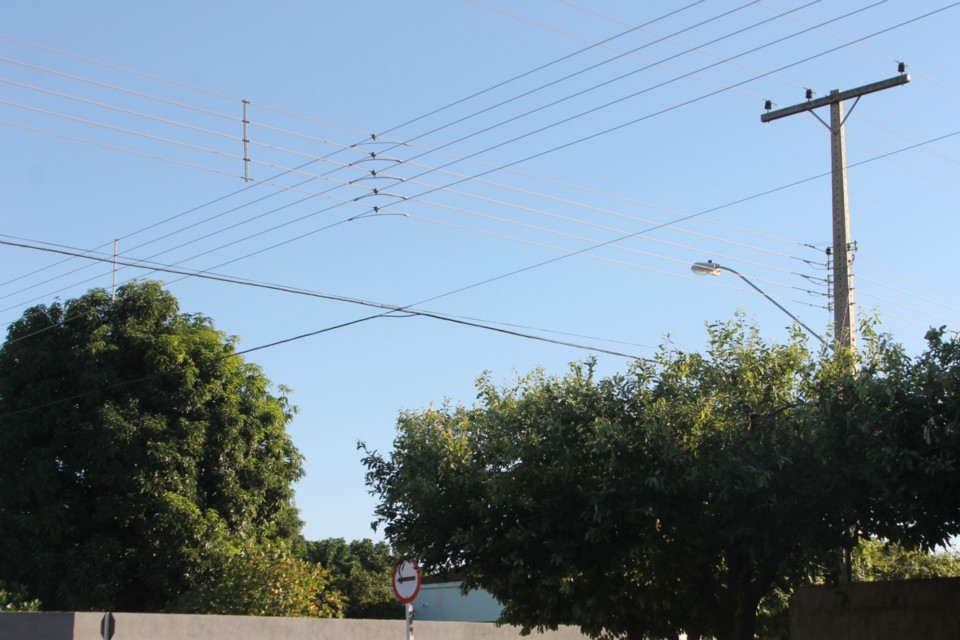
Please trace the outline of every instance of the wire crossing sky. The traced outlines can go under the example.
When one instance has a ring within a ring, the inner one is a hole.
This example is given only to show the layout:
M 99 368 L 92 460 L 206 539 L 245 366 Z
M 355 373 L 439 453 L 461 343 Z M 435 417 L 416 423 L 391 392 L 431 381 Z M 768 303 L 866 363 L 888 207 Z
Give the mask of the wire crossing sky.
M 309 538 L 375 536 L 355 441 L 389 449 L 398 412 L 436 402 L 473 402 L 473 380 L 485 371 L 503 380 L 541 366 L 553 374 L 594 352 L 601 376 L 626 369 L 630 357 L 650 357 L 664 340 L 691 351 L 705 344 L 705 325 L 743 309 L 770 341 L 785 338 L 791 319 L 738 278 L 695 276 L 689 265 L 709 260 L 731 267 L 819 333 L 831 330 L 829 135 L 811 114 L 761 125 L 764 100 L 779 106 L 893 77 L 901 60 L 914 80 L 902 88 L 864 97 L 849 114 L 846 132 L 856 295 L 861 315 L 917 353 L 929 326 L 959 326 L 960 286 L 942 265 L 953 253 L 960 209 L 960 71 L 955 66 L 960 9 L 955 2 L 690 1 L 650 3 L 486 0 L 346 3 L 322 7 L 294 0 L 266 13 L 253 2 L 235 2 L 229 10 L 174 1 L 159 9 L 106 0 L 92 5 L 19 3 L 9 8 L 0 39 L 0 241 L 0 322 L 5 328 L 29 307 L 112 286 L 115 239 L 117 282 L 146 277 L 165 280 L 185 311 L 210 315 L 274 381 L 292 387 L 301 411 L 291 430 L 308 468 L 297 494 Z

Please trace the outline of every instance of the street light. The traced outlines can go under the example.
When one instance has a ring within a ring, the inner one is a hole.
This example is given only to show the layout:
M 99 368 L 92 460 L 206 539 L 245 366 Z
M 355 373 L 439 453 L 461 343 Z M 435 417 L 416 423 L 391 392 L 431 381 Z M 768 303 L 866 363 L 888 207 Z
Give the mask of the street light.
M 810 334 L 815 337 L 826 347 L 827 343 L 824 338 L 811 329 L 788 310 L 781 305 L 747 278 L 732 268 L 726 267 L 708 260 L 707 262 L 696 262 L 691 265 L 691 269 L 695 274 L 702 275 L 711 275 L 715 276 L 719 275 L 722 270 L 733 274 L 739 277 L 751 287 L 767 299 L 802 327 Z

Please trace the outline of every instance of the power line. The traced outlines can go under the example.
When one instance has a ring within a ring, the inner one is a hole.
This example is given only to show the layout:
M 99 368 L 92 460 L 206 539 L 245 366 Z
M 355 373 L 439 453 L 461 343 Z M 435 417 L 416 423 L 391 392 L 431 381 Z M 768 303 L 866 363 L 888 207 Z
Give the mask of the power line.
M 638 30 L 644 27 L 677 14 L 702 3 L 706 0 L 698 0 L 676 10 L 662 15 L 642 25 L 630 28 L 600 42 L 595 43 L 515 76 L 495 84 L 487 88 L 457 100 L 439 108 L 395 126 L 382 133 L 387 134 L 475 98 L 520 79 L 526 77 L 564 61 L 591 50 L 597 47 Z
M 242 156 L 200 146 L 185 142 L 141 132 L 96 121 L 69 115 L 0 98 L 0 103 L 35 112 L 89 125 L 95 126 L 117 132 L 184 147 L 193 150 L 208 153 L 233 159 L 244 160 Z
M 421 197 L 424 195 L 464 182 L 470 179 L 485 175 L 506 167 L 512 166 L 531 159 L 537 157 L 541 156 L 554 151 L 571 146 L 573 145 L 599 136 L 625 127 L 661 114 L 679 107 L 687 105 L 717 94 L 732 88 L 733 87 L 725 87 L 727 88 L 712 92 L 698 98 L 674 106 L 635 120 L 605 130 L 565 144 L 527 157 L 521 160 L 518 160 L 506 165 L 493 169 L 488 170 L 470 178 L 465 178 L 441 187 L 435 187 L 411 197 L 413 200 Z M 845 47 L 850 45 L 843 45 L 817 55 L 809 57 L 799 62 L 784 66 L 775 71 L 752 78 L 732 86 L 739 86 L 770 74 L 783 69 L 791 67 L 814 58 L 819 57 L 828 53 Z M 757 51 L 777 43 L 781 42 L 804 32 L 802 31 L 776 40 L 774 41 L 749 50 L 730 58 L 733 59 Z M 539 132 L 560 123 L 554 123 L 554 125 L 550 125 L 547 127 L 542 128 L 530 133 L 518 137 L 506 142 L 495 145 L 484 150 L 467 156 L 467 158 L 477 155 L 517 140 Z M 871 8 L 876 5 L 874 4 L 851 12 L 824 22 L 823 24 L 828 24 Z M 310 216 L 325 212 L 341 205 L 333 205 L 333 206 L 297 219 L 298 221 Z M 437 169 L 426 171 L 416 175 L 413 179 L 420 177 Z M 326 230 L 330 226 L 327 226 L 304 235 L 311 235 L 322 230 Z M 442 166 L 438 169 L 442 169 L 458 161 L 454 161 Z M 716 63 L 703 68 L 705 69 L 716 66 L 721 63 Z M 387 203 L 382 208 L 393 206 L 394 203 Z M 603 107 L 598 107 L 585 113 L 589 113 Z M 279 244 L 281 245 L 294 240 L 292 239 Z M 280 245 L 274 245 L 267 249 L 274 248 Z M 649 88 L 638 93 L 642 93 L 649 90 Z M 672 80 L 662 84 L 668 84 L 674 80 Z M 297 236 L 301 238 L 305 236 Z M 655 85 L 657 86 L 663 86 L 662 85 Z M 883 31 L 876 33 L 882 33 Z M 260 251 L 256 253 L 263 252 Z M 861 39 L 865 39 L 867 37 Z M 873 36 L 866 36 L 871 37 Z M 639 94 L 632 94 L 637 95 Z
M 625 56 L 662 42 L 664 37 L 629 51 L 604 60 L 495 104 L 406 140 L 408 143 L 440 131 L 540 91 L 617 60 Z M 442 149 L 540 111 L 628 77 L 646 70 L 676 56 L 671 56 L 664 60 L 617 77 L 547 104 L 447 143 L 436 149 Z M 745 4 L 724 12 L 678 31 L 674 35 L 694 29 L 728 16 L 757 2 L 759 0 L 752 0 Z M 717 40 L 721 40 L 741 32 L 742 30 L 728 34 Z M 663 18 L 659 18 L 640 26 L 647 26 Z M 821 0 L 814 0 L 808 4 L 813 4 Z M 642 28 L 637 27 L 629 31 Z
M 9 58 L 0 56 L 0 61 L 38 71 L 120 92 L 178 107 L 237 122 L 242 122 L 242 117 L 235 116 L 210 110 L 200 107 L 126 88 L 117 86 L 72 74 Z
M 599 243 L 593 246 L 533 265 L 424 300 L 405 306 L 388 306 L 389 310 L 380 315 L 386 315 L 399 312 L 432 317 L 438 315 L 427 312 L 415 311 L 413 307 L 497 280 L 569 257 L 637 235 L 671 224 L 676 224 L 685 220 L 726 208 L 830 175 L 831 174 L 827 172 L 769 190 L 690 215 L 603 243 Z M 855 167 L 958 135 L 960 131 L 956 131 L 935 138 L 849 165 L 848 169 Z M 190 272 L 168 268 L 158 268 L 154 265 L 129 264 L 135 266 L 173 273 L 181 273 L 186 277 L 197 277 L 214 280 L 225 278 L 208 272 Z M 99 258 L 83 254 L 79 249 L 75 257 L 83 257 L 104 262 L 112 262 L 113 258 Z M 322 294 L 314 294 L 315 296 L 352 302 L 363 303 L 359 301 L 342 297 L 332 297 Z M 29 247 L 57 253 L 67 253 L 62 249 Z M 15 243 L 1 240 L 0 243 L 15 246 L 26 246 L 21 243 Z M 626 357 L 633 357 L 616 352 L 610 352 L 594 349 L 598 351 Z M 316 334 L 304 334 L 303 337 Z
M 575 251 L 566 254 L 562 256 L 537 263 L 509 272 L 436 296 L 421 301 L 408 306 L 416 306 L 458 293 L 565 259 L 640 235 L 661 228 L 674 225 L 707 214 L 728 208 L 831 175 L 831 172 L 826 172 L 777 187 L 695 213 L 684 216 L 661 224 L 653 225 L 645 229 L 631 233 Z M 913 145 L 862 161 L 846 165 L 848 169 L 867 164 L 886 157 L 954 136 L 960 135 L 960 131 L 956 131 L 919 144 Z
M 170 265 L 161 265 L 138 260 L 115 259 L 111 256 L 97 256 L 83 250 L 66 248 L 62 245 L 54 246 L 44 246 L 0 239 L 0 244 L 10 246 L 70 256 L 105 263 L 114 263 L 133 268 L 147 269 L 153 272 L 167 273 L 226 283 L 258 288 L 382 309 L 387 312 L 359 320 L 349 322 L 248 350 L 242 353 L 253 351 L 354 324 L 358 322 L 381 317 L 398 312 L 414 316 L 419 316 L 536 340 L 634 359 L 638 357 L 622 353 L 538 336 L 528 335 L 435 312 L 407 309 L 394 305 L 345 296 L 323 293 L 276 284 L 253 281 L 210 272 L 179 269 Z M 17 340 L 31 336 L 23 336 Z
M 754 48 L 716 63 L 657 84 L 570 116 L 470 154 L 465 158 L 471 158 L 505 146 L 554 128 L 673 83 L 695 74 L 792 38 L 805 32 L 801 31 Z M 556 100 L 544 105 L 441 145 L 436 149 L 442 149 L 515 121 L 612 83 L 650 69 L 670 60 L 690 53 L 692 49 L 668 57 L 622 75 Z M 771 18 L 727 34 L 706 43 L 703 46 L 720 41 L 776 19 Z M 859 13 L 887 0 L 879 0 L 879 2 L 822 23 L 826 24 Z M 618 126 L 570 144 L 575 144 L 621 128 L 640 120 Z M 440 170 L 461 161 L 456 160 L 439 166 Z M 548 153 L 571 145 L 565 145 L 543 153 Z M 539 154 L 517 162 L 522 162 L 544 154 Z M 423 153 L 411 158 L 416 159 L 427 154 Z M 700 24 L 711 22 L 717 18 L 712 18 Z M 425 173 L 417 174 L 414 178 L 421 177 Z M 505 166 L 511 166 L 518 163 L 512 163 Z M 813 0 L 812 5 L 820 0 Z M 721 91 L 731 89 L 727 87 Z
M 451 185 L 446 185 L 446 187 L 438 187 L 441 188 L 445 188 L 450 186 Z M 437 189 L 432 189 L 435 190 Z M 599 135 L 598 133 L 597 135 Z M 388 204 L 387 206 L 389 206 Z M 875 34 L 874 33 L 874 35 L 875 35 Z M 822 55 L 822 54 L 821 53 L 821 55 Z M 792 66 L 792 65 L 791 64 L 791 66 Z M 608 129 L 608 131 L 609 131 L 609 130 Z M 571 142 L 571 144 L 572 144 L 572 143 Z M 482 174 L 481 173 L 481 175 L 482 175 Z
M 704 23 L 699 23 L 702 24 Z M 444 187 L 439 187 L 442 188 Z M 745 6 L 746 6 L 746 5 L 745 4 Z M 648 22 L 648 24 L 649 24 L 649 23 Z M 431 168 L 431 170 L 432 170 L 432 169 Z M 421 173 L 421 175 L 422 175 L 422 174 Z
M 674 225 L 680 222 L 730 207 L 824 177 L 831 174 L 827 172 L 816 175 L 724 204 L 699 212 L 680 217 L 668 222 L 651 226 L 646 229 L 630 234 L 625 234 L 612 240 L 595 244 L 581 250 L 571 253 L 475 284 L 417 303 L 419 304 L 478 286 L 563 259 L 572 255 L 576 255 L 660 228 Z M 960 130 L 919 143 L 911 145 L 860 162 L 849 164 L 848 169 L 858 166 L 949 138 L 958 135 Z M 302 235 L 292 238 L 218 265 L 211 268 L 218 268 L 237 261 L 283 245 L 306 236 L 328 229 L 332 224 Z M 342 224 L 346 220 L 342 220 L 332 225 Z M 298 221 L 308 216 L 302 216 Z
M 479 180 L 479 182 L 484 182 L 491 185 L 503 188 L 517 191 L 558 202 L 560 202 L 602 213 L 636 221 L 650 223 L 651 221 L 647 219 L 630 215 L 617 211 L 594 206 L 579 202 L 554 197 L 547 194 L 534 192 L 528 189 L 522 189 L 501 183 Z M 542 209 L 537 209 L 529 207 L 525 207 L 505 201 L 496 200 L 468 192 L 450 189 L 444 189 L 453 194 L 485 201 L 540 214 L 561 218 L 580 224 L 585 224 L 602 228 L 600 225 L 581 220 L 577 218 L 558 216 Z M 170 232 L 134 247 L 126 249 L 128 252 L 163 239 L 190 229 L 209 221 L 279 194 L 273 193 L 232 208 L 186 226 Z M 713 235 L 705 234 L 686 229 L 677 229 L 682 233 L 705 237 L 722 242 L 765 253 L 786 256 L 785 254 L 760 247 L 749 245 Z M 4 286 L 15 281 L 49 268 L 56 265 L 48 265 L 48 266 L 23 275 L 19 277 L 1 284 L 0 286 Z M 172 217 L 145 228 L 122 237 L 121 240 L 141 232 L 147 229 L 155 227 L 174 218 Z M 213 234 L 208 234 L 187 243 L 183 243 L 165 251 L 171 251 L 191 243 L 209 237 Z M 209 202 L 197 207 L 195 207 L 174 217 L 179 217 L 213 203 Z M 463 174 L 460 174 L 447 170 L 440 170 L 441 173 L 462 177 L 467 177 Z M 425 204 L 448 208 L 454 208 L 443 204 L 424 201 Z M 437 186 L 428 183 L 412 180 L 408 182 L 431 187 Z M 651 239 L 656 242 L 670 244 L 676 246 L 683 246 L 675 243 L 670 243 L 664 240 Z M 292 186 L 284 186 L 282 190 L 288 190 L 297 191 L 296 185 Z M 33 286 L 46 283 L 63 276 L 59 276 L 37 283 Z M 266 214 L 261 214 L 253 218 L 249 218 L 242 223 L 244 223 L 263 216 Z M 304 199 L 284 206 L 283 209 L 308 199 Z M 237 226 L 237 223 L 228 227 L 220 229 L 221 232 Z M 0 296 L 0 299 L 25 290 L 25 289 L 3 296 Z M 471 210 L 460 208 L 455 208 L 460 211 L 468 212 Z M 313 179 L 307 180 L 297 184 L 300 185 L 305 184 Z M 277 212 L 280 208 L 271 210 L 267 213 Z M 319 156 L 307 156 L 312 158 L 319 159 Z M 340 181 L 336 181 L 341 185 L 347 184 Z M 419 165 L 412 163 L 416 166 L 426 167 L 426 165 Z M 614 194 L 604 194 L 615 198 Z M 306 174 L 315 177 L 321 177 L 313 174 Z M 253 185 L 241 190 L 242 191 L 253 187 Z M 320 195 L 314 192 L 310 196 Z M 518 224 L 512 221 L 507 221 L 508 223 Z M 218 200 L 226 198 L 230 196 L 224 196 Z M 727 259 L 734 259 L 731 255 Z M 645 203 L 641 203 L 646 206 L 650 206 Z M 154 254 L 151 258 L 160 254 Z M 288 171 L 295 171 L 293 168 Z M 164 160 L 171 161 L 169 158 Z M 0 124 L 6 124 L 1 121 Z M 742 229 L 749 232 L 750 230 Z M 231 174 L 235 176 L 238 174 Z

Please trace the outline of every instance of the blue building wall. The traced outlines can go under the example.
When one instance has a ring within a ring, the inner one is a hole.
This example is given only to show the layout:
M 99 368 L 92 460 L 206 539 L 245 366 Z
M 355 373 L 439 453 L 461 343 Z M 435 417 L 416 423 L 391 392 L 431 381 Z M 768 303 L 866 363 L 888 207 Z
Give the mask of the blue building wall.
M 413 602 L 415 619 L 429 621 L 484 622 L 495 622 L 499 617 L 502 607 L 488 592 L 480 590 L 471 591 L 465 596 L 459 590 L 460 582 L 440 582 L 423 584 L 417 597 Z

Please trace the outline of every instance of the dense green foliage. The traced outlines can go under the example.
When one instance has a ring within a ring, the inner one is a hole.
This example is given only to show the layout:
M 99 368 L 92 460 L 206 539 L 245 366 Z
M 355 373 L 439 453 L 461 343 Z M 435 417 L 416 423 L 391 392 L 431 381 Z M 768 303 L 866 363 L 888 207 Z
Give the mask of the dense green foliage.
M 292 483 L 302 475 L 301 458 L 285 431 L 294 411 L 283 395 L 272 395 L 269 382 L 259 368 L 234 355 L 234 340 L 215 329 L 207 317 L 179 313 L 176 300 L 153 281 L 121 286 L 114 302 L 104 290 L 94 290 L 75 300 L 30 308 L 11 326 L 0 352 L 0 578 L 21 583 L 49 609 L 161 611 L 171 600 L 220 572 L 247 540 L 262 539 L 284 546 L 299 536 L 300 521 L 293 503 Z
M 389 545 L 384 542 L 375 543 L 368 539 L 348 541 L 342 538 L 331 538 L 322 540 L 306 542 L 300 556 L 305 560 L 319 564 L 331 572 L 333 587 L 344 596 L 344 617 L 366 619 L 401 619 L 405 616 L 403 606 L 398 602 L 391 588 L 392 571 L 396 560 Z
M 42 608 L 40 601 L 35 599 L 30 599 L 23 585 L 15 584 L 10 584 L 0 580 L 0 612 L 19 612 L 38 611 Z
M 474 407 L 446 406 L 402 413 L 393 449 L 387 456 L 366 450 L 367 483 L 379 498 L 376 513 L 389 541 L 401 552 L 414 554 L 426 570 L 462 569 L 468 587 L 484 587 L 506 605 L 501 620 L 534 628 L 576 623 L 590 635 L 625 638 L 708 636 L 726 640 L 753 640 L 759 602 L 778 584 L 786 586 L 843 547 L 852 548 L 863 534 L 927 548 L 960 531 L 960 346 L 932 331 L 929 349 L 914 362 L 889 342 L 869 334 L 857 375 L 848 354 L 810 353 L 799 333 L 787 344 L 767 344 L 740 319 L 710 327 L 710 345 L 705 355 L 664 348 L 653 362 L 637 362 L 626 374 L 596 380 L 590 364 L 576 365 L 561 379 L 534 373 L 503 389 L 482 378 Z
M 333 586 L 330 572 L 318 565 L 294 557 L 287 551 L 270 543 L 260 544 L 247 543 L 237 552 L 231 555 L 218 572 L 177 599 L 169 609 L 174 612 L 237 615 L 304 617 L 342 617 L 343 603 L 338 590 Z
M 852 567 L 854 581 L 865 582 L 943 577 L 960 577 L 960 553 L 953 551 L 941 551 L 937 553 L 931 553 L 921 549 L 912 549 L 878 540 L 864 540 L 854 549 Z

